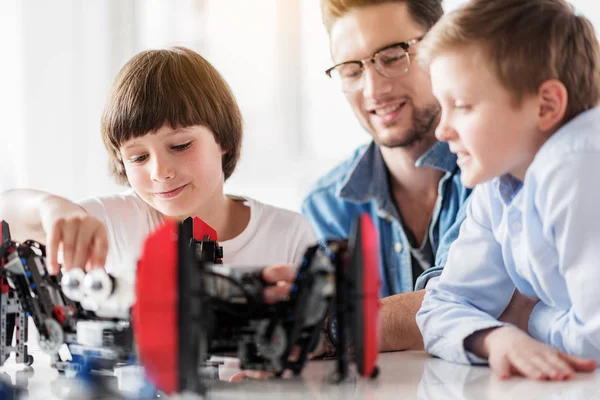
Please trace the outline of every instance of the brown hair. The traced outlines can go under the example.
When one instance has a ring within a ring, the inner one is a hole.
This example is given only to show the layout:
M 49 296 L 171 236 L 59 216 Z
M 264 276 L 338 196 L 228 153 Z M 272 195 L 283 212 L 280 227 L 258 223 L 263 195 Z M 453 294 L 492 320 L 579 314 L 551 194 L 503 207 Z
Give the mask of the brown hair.
M 241 149 L 243 122 L 239 108 L 230 88 L 218 71 L 206 60 L 194 51 L 183 47 L 175 47 L 170 49 L 142 51 L 126 63 L 117 76 L 104 110 L 101 123 L 101 132 L 103 141 L 109 153 L 109 164 L 111 172 L 119 183 L 127 183 L 127 177 L 119 149 L 123 143 L 131 139 L 155 132 L 166 124 L 174 129 L 200 125 L 210 128 L 216 141 L 226 153 L 222 156 L 222 166 L 225 178 L 229 178 L 233 172 L 238 161 Z
M 427 31 L 440 19 L 443 14 L 442 0 L 321 0 L 322 19 L 328 33 L 337 20 L 355 8 L 359 8 L 387 3 L 406 3 L 408 7 L 409 12 L 413 19 Z
M 453 12 L 446 14 L 421 42 L 418 56 L 420 61 L 426 65 L 443 52 L 470 45 L 480 46 L 485 58 L 489 60 L 494 72 L 501 83 L 514 97 L 517 107 L 525 95 L 535 95 L 544 81 L 554 79 L 561 81 L 568 91 L 568 102 L 563 124 L 578 114 L 597 105 L 600 99 L 600 55 L 599 46 L 591 21 L 580 15 L 576 15 L 573 8 L 564 0 L 473 0 Z

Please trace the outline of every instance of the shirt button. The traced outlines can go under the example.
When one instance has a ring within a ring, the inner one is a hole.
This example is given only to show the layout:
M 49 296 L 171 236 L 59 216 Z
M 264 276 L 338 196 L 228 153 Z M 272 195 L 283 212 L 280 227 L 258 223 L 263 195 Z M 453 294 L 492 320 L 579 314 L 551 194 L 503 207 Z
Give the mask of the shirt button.
M 394 248 L 397 253 L 399 253 L 403 250 L 403 246 L 400 242 L 396 243 Z

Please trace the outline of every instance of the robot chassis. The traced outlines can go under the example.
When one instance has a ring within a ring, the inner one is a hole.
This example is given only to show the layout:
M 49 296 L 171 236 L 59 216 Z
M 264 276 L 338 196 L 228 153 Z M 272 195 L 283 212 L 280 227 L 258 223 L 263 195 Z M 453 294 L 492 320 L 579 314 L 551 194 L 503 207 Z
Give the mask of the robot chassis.
M 16 362 L 29 365 L 34 361 L 27 351 L 27 315 L 31 316 L 38 331 L 40 348 L 52 355 L 53 365 L 60 371 L 80 372 L 84 369 L 111 369 L 120 364 L 132 364 L 136 352 L 151 383 L 167 394 L 186 391 L 204 393 L 207 388 L 207 372 L 210 355 L 235 355 L 240 359 L 242 368 L 264 370 L 279 376 L 287 370 L 299 375 L 310 353 L 317 347 L 327 317 L 337 328 L 333 337 L 338 349 L 338 380 L 347 377 L 349 364 L 348 345 L 353 343 L 357 371 L 368 378 L 377 376 L 379 285 L 376 232 L 369 218 L 363 215 L 356 223 L 350 241 L 330 241 L 325 248 L 314 246 L 307 250 L 288 299 L 276 304 L 267 304 L 262 296 L 267 283 L 262 280 L 261 267 L 230 267 L 222 265 L 222 251 L 215 231 L 198 219 L 189 219 L 180 224 L 168 223 L 148 238 L 136 272 L 135 303 L 133 285 L 96 269 L 86 275 L 82 270 L 71 270 L 63 277 L 49 275 L 45 267 L 45 247 L 32 240 L 21 244 L 11 241 L 7 223 L 2 222 L 1 270 L 0 347 L 0 367 L 11 351 L 16 353 Z M 72 360 L 62 360 L 57 351 L 63 343 L 68 347 Z M 289 356 L 296 347 L 300 355 L 292 361 Z M 15 326 L 16 346 L 10 346 Z

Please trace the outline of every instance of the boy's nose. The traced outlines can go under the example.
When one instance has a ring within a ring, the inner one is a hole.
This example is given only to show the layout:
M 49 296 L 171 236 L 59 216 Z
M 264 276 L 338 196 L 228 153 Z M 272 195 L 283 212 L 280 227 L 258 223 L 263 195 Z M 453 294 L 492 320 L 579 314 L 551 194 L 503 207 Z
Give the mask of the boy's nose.
M 175 170 L 170 164 L 163 162 L 155 162 L 153 167 L 151 176 L 152 180 L 157 181 L 166 181 L 175 178 Z
M 451 140 L 456 137 L 456 131 L 448 124 L 443 116 L 435 130 L 435 134 L 436 138 L 440 141 L 447 142 Z

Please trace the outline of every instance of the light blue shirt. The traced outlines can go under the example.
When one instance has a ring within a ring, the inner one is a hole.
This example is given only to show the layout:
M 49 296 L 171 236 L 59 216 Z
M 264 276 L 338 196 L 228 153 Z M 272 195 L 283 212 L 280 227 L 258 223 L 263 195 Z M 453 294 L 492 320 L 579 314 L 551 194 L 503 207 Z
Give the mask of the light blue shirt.
M 508 175 L 476 187 L 467 209 L 467 217 L 460 230 L 459 236 L 450 249 L 446 266 L 440 278 L 429 282 L 423 305 L 417 315 L 417 322 L 422 332 L 426 351 L 449 361 L 464 363 L 485 361 L 464 350 L 464 340 L 475 331 L 505 324 L 496 321 L 511 299 L 515 288 L 524 294 L 540 299 L 529 318 L 529 332 L 535 338 L 569 354 L 600 360 L 600 107 L 581 114 L 557 131 L 541 148 L 527 171 L 523 184 Z

